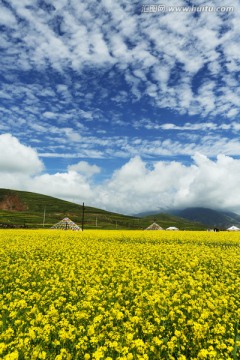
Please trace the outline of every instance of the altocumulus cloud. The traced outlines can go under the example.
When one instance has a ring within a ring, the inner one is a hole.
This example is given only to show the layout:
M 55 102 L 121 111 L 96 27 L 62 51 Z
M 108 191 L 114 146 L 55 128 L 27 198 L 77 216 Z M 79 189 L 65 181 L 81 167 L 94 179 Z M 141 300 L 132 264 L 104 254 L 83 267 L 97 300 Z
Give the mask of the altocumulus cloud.
M 175 109 L 181 113 L 198 114 L 204 116 L 220 114 L 231 118 L 239 114 L 239 89 L 236 77 L 239 71 L 239 48 L 237 44 L 239 35 L 239 7 L 235 6 L 231 13 L 199 12 L 197 19 L 192 12 L 170 12 L 154 14 L 140 14 L 141 3 L 123 1 L 119 3 L 107 0 L 82 2 L 74 0 L 55 0 L 48 2 L 8 0 L 9 5 L 1 7 L 0 23 L 6 26 L 6 33 L 1 45 L 6 49 L 2 66 L 5 71 L 11 71 L 37 69 L 43 72 L 49 65 L 61 74 L 69 68 L 83 75 L 90 66 L 100 69 L 111 70 L 113 66 L 122 74 L 129 87 L 129 96 L 138 99 L 147 95 L 153 100 L 156 106 Z M 176 6 L 188 5 L 188 1 L 173 0 L 169 3 Z M 66 89 L 60 87 L 58 91 L 65 93 L 65 97 L 70 99 L 71 95 Z M 202 70 L 202 82 L 196 86 L 194 84 Z M 221 6 L 229 6 L 229 1 L 222 0 Z M 216 6 L 216 2 L 209 0 L 208 6 Z M 106 88 L 107 95 L 111 97 L 112 89 Z M 178 74 L 174 84 L 171 79 Z M 12 45 L 12 37 L 18 40 Z M 221 81 L 217 75 L 221 72 Z M 203 2 L 195 1 L 195 5 Z
M 223 208 L 240 212 L 240 196 L 237 192 L 240 170 L 240 160 L 224 155 L 219 155 L 216 160 L 212 160 L 202 154 L 198 153 L 193 156 L 193 164 L 189 166 L 173 161 L 166 162 L 160 161 L 150 165 L 138 156 L 132 158 L 121 167 L 115 171 L 111 177 L 102 183 L 96 183 L 93 176 L 100 172 L 100 168 L 83 161 L 68 167 L 67 171 L 53 174 L 43 173 L 44 166 L 37 153 L 33 148 L 21 144 L 18 139 L 8 134 L 0 135 L 0 159 L 1 171 L 0 186 L 6 188 L 12 188 L 38 192 L 72 201 L 80 202 L 85 201 L 89 205 L 124 213 L 135 213 L 152 209 L 165 208 L 192 206 L 206 206 L 219 209 Z

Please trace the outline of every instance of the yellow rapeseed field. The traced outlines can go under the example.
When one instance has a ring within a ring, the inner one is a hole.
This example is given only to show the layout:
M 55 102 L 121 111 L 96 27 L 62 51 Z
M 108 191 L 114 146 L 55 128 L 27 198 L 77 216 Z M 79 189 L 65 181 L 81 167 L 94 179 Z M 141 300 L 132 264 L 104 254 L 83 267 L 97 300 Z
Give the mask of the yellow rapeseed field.
M 79 232 L 52 230 L 0 230 L 0 270 L 1 282 L 0 305 L 1 312 L 0 325 L 0 358 L 8 360 L 21 359 L 33 360 L 38 359 L 122 360 L 191 359 L 223 360 L 240 358 L 239 346 L 240 290 L 240 234 L 224 232 L 215 233 L 205 232 L 127 231 L 90 231 Z

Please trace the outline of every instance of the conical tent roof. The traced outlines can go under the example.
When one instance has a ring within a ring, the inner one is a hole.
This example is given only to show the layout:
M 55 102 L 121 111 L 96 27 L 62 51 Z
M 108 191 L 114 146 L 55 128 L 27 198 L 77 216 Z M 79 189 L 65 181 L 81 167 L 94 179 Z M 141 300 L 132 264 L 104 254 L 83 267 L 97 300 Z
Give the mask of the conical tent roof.
M 144 230 L 163 230 L 163 228 L 156 223 L 155 222 L 153 223 L 148 227 Z
M 81 228 L 71 220 L 67 217 L 63 219 L 62 220 L 51 227 L 52 229 L 56 229 L 71 230 L 81 230 Z
M 240 229 L 239 228 L 235 226 L 232 226 L 227 229 L 229 231 L 239 231 Z

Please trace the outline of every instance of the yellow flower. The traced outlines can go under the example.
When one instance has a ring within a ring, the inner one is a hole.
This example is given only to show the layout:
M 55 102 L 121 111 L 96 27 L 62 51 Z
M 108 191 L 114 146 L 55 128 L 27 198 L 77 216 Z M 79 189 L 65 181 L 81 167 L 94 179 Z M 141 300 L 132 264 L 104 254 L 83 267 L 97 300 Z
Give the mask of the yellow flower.
M 19 356 L 18 351 L 16 350 L 12 352 L 13 353 L 7 354 L 4 358 L 4 360 L 18 360 Z
M 239 295 L 240 282 L 238 274 L 240 269 L 239 234 L 221 233 L 181 231 L 175 233 L 165 232 L 117 231 L 87 230 L 83 233 L 43 230 L 0 230 L 1 276 L 4 281 L 0 305 L 3 315 L 0 319 L 0 358 L 10 360 L 17 356 L 32 360 L 43 359 L 68 360 L 68 359 L 99 360 L 111 359 L 122 360 L 175 359 L 184 360 L 188 359 L 201 360 L 231 359 L 234 346 L 234 324 L 239 315 Z
M 208 350 L 205 349 L 201 349 L 198 354 L 198 359 L 207 359 L 209 354 Z
M 7 345 L 2 342 L 1 344 L 0 342 L 0 356 L 2 354 L 7 347 Z
M 127 360 L 133 360 L 134 358 L 132 353 L 128 353 L 127 356 Z

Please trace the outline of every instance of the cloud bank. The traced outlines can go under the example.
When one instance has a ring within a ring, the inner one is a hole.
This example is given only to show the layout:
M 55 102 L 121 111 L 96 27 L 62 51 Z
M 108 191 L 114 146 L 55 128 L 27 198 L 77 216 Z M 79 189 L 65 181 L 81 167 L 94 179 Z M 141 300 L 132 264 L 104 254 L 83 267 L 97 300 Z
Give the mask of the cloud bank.
M 137 156 L 130 159 L 122 166 L 114 171 L 110 177 L 99 184 L 94 182 L 94 176 L 102 170 L 97 166 L 83 161 L 68 167 L 67 172 L 59 172 L 52 174 L 42 172 L 43 164 L 35 150 L 20 143 L 16 137 L 6 134 L 0 136 L 0 162 L 1 166 L 0 173 L 0 187 L 32 191 L 80 203 L 84 202 L 88 205 L 127 214 L 132 214 L 144 211 L 195 206 L 201 206 L 220 209 L 227 209 L 240 213 L 240 196 L 237 191 L 239 182 L 240 170 L 240 160 L 220 154 L 214 161 L 199 153 L 193 156 L 194 164 L 187 166 L 177 161 L 159 161 L 152 163 L 148 163 Z M 7 141 L 8 152 L 5 150 Z

